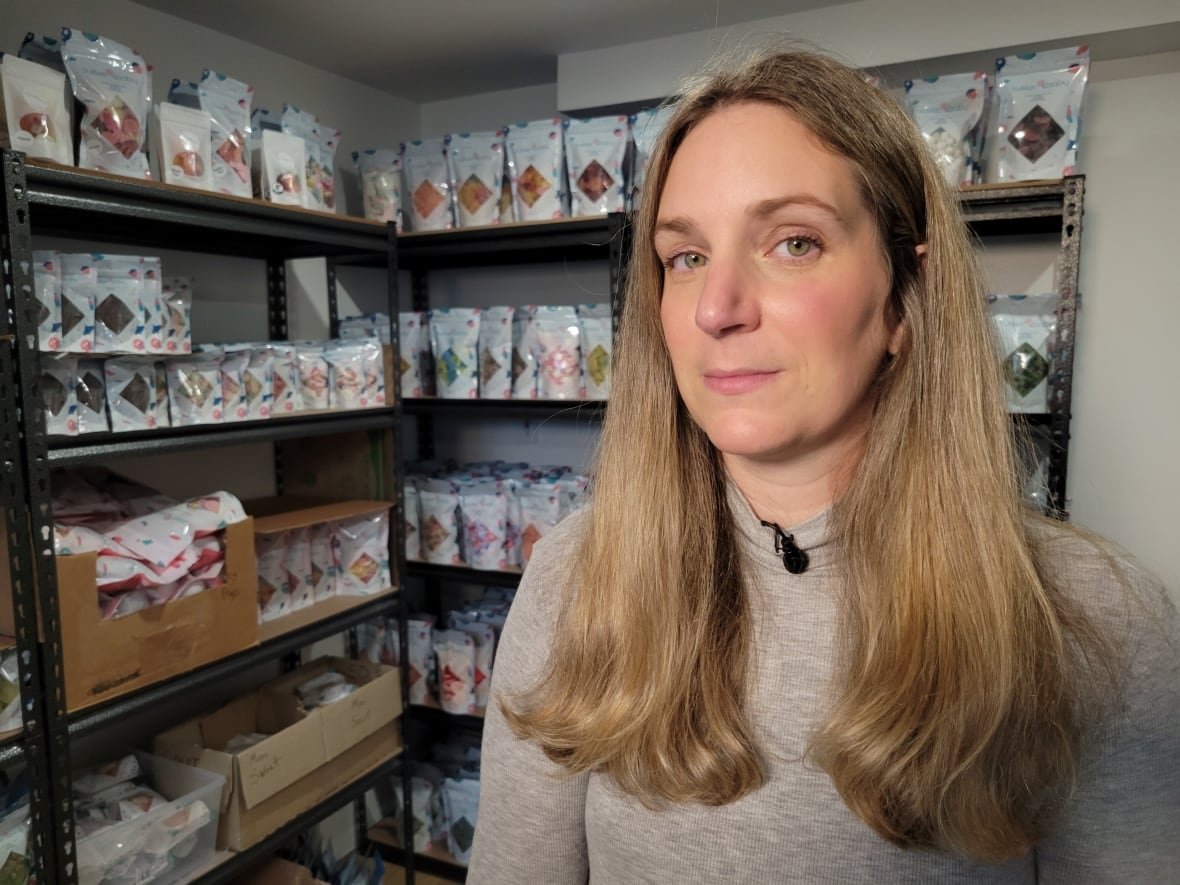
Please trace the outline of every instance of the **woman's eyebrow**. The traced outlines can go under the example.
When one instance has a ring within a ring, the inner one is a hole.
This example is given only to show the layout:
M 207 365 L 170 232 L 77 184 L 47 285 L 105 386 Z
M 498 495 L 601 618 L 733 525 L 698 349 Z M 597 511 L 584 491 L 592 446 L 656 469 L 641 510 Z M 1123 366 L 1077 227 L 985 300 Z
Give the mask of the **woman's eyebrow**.
M 674 218 L 657 220 L 652 232 L 653 237 L 663 232 L 682 234 L 687 234 L 695 231 L 695 226 L 685 218 L 678 217 Z
M 794 206 L 809 206 L 817 209 L 831 216 L 835 222 L 846 229 L 849 225 L 844 217 L 836 207 L 820 198 L 811 194 L 799 193 L 763 200 L 753 205 L 747 210 L 747 214 L 757 219 L 761 220 L 773 215 L 782 209 Z

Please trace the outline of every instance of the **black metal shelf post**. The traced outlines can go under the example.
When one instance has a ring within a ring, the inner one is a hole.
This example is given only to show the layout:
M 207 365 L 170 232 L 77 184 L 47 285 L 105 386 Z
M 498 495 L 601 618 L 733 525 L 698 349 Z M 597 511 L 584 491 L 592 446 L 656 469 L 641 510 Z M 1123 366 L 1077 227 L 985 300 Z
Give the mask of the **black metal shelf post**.
M 5 152 L 0 160 L 0 174 L 3 178 L 3 207 L 2 256 L 5 308 L 0 327 L 3 345 L 0 361 L 4 424 L 4 502 L 21 686 L 24 753 L 30 787 L 30 843 L 38 882 L 73 881 L 73 815 L 70 785 L 70 765 L 56 586 L 45 423 L 40 404 L 37 330 L 28 190 L 21 155 Z

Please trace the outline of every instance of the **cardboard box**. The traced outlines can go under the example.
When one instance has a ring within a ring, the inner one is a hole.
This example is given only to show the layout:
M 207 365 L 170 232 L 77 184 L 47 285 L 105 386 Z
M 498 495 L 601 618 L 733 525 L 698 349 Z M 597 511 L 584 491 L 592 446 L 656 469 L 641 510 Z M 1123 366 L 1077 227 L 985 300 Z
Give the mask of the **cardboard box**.
M 96 555 L 92 553 L 56 557 L 61 642 L 67 710 L 73 712 L 184 673 L 258 644 L 256 569 L 253 520 L 247 519 L 226 527 L 225 584 L 193 596 L 143 610 L 116 620 L 101 620 L 96 583 Z M 0 633 L 12 629 L 0 623 Z
M 331 657 L 323 657 L 307 664 L 264 686 L 263 691 L 282 699 L 275 705 L 300 704 L 295 693 L 297 687 L 323 674 L 335 670 L 359 687 L 345 698 L 312 711 L 320 715 L 326 756 L 330 759 L 340 755 L 385 724 L 396 720 L 402 713 L 400 672 L 395 668 L 362 660 Z
M 279 444 L 284 476 L 284 492 L 295 495 L 311 495 L 323 498 L 392 499 L 400 494 L 394 482 L 394 459 L 398 456 L 393 447 L 392 430 L 385 429 L 290 440 Z
M 244 502 L 245 510 L 255 517 L 255 533 L 264 535 L 278 533 L 294 529 L 390 511 L 393 505 L 386 501 L 362 500 L 334 501 L 312 496 L 277 496 Z M 386 592 L 365 596 L 334 596 L 259 625 L 260 641 L 264 642 L 394 593 L 396 588 L 390 587 Z
M 246 876 L 239 880 L 240 885 L 288 885 L 327 885 L 320 880 L 316 879 L 308 868 L 281 858 L 272 858 L 260 867 L 252 871 Z
M 311 664 L 226 705 L 211 714 L 186 722 L 157 737 L 154 744 L 156 754 L 221 773 L 227 780 L 217 847 L 243 851 L 309 808 L 400 752 L 400 741 L 396 719 L 401 714 L 400 673 L 395 669 L 367 663 L 326 659 Z M 363 684 L 359 691 L 331 706 L 305 711 L 294 694 L 294 687 L 331 666 L 339 667 L 357 665 L 349 674 Z M 236 755 L 223 752 L 227 741 L 236 735 L 256 732 L 271 736 Z

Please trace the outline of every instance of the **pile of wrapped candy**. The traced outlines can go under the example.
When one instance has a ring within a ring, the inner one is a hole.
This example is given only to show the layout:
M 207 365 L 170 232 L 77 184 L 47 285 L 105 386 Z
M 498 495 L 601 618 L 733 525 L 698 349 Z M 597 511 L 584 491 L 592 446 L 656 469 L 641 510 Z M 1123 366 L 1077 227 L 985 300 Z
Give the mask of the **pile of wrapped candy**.
M 589 480 L 566 466 L 536 466 L 498 461 L 456 465 L 425 462 L 408 465 L 404 492 L 406 558 L 448 565 L 465 565 L 475 569 L 507 571 L 522 568 L 530 559 L 534 544 L 578 506 Z
M 98 602 L 103 619 L 113 619 L 195 594 L 224 583 L 224 546 L 219 533 L 231 524 L 247 518 L 240 502 L 231 494 L 221 491 L 179 502 L 144 487 L 112 476 L 66 474 L 55 480 L 53 504 L 55 553 L 63 555 L 91 552 L 97 554 Z
M 433 744 L 430 762 L 411 762 L 411 807 L 413 819 L 414 851 L 420 853 L 440 848 L 452 855 L 457 862 L 464 865 L 469 862 L 474 833 L 478 818 L 480 763 L 480 734 L 474 731 L 453 730 L 445 743 Z M 399 835 L 404 831 L 401 824 L 403 818 L 402 779 L 400 771 L 384 786 L 376 791 L 377 810 L 394 820 Z
M 119 882 L 147 883 L 161 877 L 189 855 L 196 846 L 199 831 L 212 822 L 211 810 L 202 799 L 172 801 L 168 799 L 147 783 L 151 773 L 142 768 L 139 756 L 129 755 L 80 774 L 73 781 L 79 876 L 80 883 Z
M 260 533 L 255 536 L 258 578 L 259 621 L 267 621 L 283 616 L 334 596 L 364 596 L 377 594 L 393 586 L 389 560 L 389 516 L 388 511 L 273 533 Z

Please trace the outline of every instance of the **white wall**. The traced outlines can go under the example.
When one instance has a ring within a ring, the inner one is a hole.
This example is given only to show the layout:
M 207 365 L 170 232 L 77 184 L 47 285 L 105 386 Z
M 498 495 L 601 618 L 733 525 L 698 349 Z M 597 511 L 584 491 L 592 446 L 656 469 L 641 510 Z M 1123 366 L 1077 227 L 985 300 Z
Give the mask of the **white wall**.
M 458 132 L 474 132 L 495 129 L 512 123 L 546 118 L 557 115 L 557 83 L 480 94 L 449 100 L 426 103 L 421 106 L 421 131 L 423 138 Z

